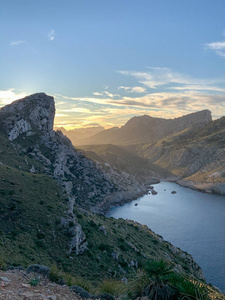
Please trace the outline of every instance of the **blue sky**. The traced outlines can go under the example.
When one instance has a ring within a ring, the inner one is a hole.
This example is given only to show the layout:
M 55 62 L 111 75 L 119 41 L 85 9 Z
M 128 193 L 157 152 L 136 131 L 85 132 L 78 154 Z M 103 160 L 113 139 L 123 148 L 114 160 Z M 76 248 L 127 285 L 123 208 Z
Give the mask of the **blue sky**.
M 225 114 L 225 0 L 193 0 L 93 0 L 0 0 L 0 65 L 0 107 L 25 95 L 37 92 L 45 92 L 55 97 L 57 112 L 55 125 L 69 128 L 99 124 L 108 127 L 124 124 L 131 116 L 147 114 L 159 117 L 172 118 L 206 108 L 211 110 L 215 119 Z

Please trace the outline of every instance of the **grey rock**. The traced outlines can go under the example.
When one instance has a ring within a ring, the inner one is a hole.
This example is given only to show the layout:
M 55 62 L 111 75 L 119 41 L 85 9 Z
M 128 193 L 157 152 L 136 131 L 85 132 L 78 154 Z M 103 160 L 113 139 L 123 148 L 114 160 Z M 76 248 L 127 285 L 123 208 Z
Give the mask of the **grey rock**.
M 30 170 L 31 173 L 35 173 L 36 171 L 34 166 L 32 165 L 31 169 Z
M 72 287 L 71 285 L 70 290 L 77 294 L 81 297 L 85 299 L 93 299 L 93 295 L 91 294 L 81 287 L 76 285 L 73 286 Z
M 127 284 L 128 284 L 128 279 L 125 277 L 124 276 L 121 280 L 122 283 Z
M 107 231 L 104 225 L 103 225 L 99 227 L 99 230 L 106 236 L 107 235 Z
M 37 93 L 15 101 L 1 109 L 1 114 L 3 117 L 4 126 L 8 135 L 10 140 L 14 140 L 18 138 L 22 134 L 26 132 L 28 136 L 30 131 L 41 131 L 45 133 L 53 130 L 54 117 L 55 111 L 55 105 L 53 97 L 48 96 L 43 93 Z
M 40 274 L 45 275 L 43 276 L 49 277 L 50 273 L 50 269 L 47 267 L 43 265 L 35 264 L 28 266 L 27 270 L 25 271 L 28 273 L 34 272 Z
M 6 277 L 0 277 L 0 281 L 8 282 L 12 281 L 10 280 Z
M 119 252 L 117 251 L 113 251 L 111 254 L 112 258 L 117 261 L 118 261 L 119 256 Z
M 129 264 L 130 266 L 134 268 L 138 268 L 138 262 L 135 260 L 131 260 Z
M 136 247 L 135 245 L 130 242 L 127 242 L 127 245 L 131 247 L 135 252 L 139 252 L 139 251 Z

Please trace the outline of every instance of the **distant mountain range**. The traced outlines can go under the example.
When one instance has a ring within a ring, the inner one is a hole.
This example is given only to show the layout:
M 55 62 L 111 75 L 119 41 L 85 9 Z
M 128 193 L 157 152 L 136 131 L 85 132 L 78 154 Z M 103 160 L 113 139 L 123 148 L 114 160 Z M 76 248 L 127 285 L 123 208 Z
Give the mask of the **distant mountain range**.
M 206 124 L 212 120 L 211 116 L 211 112 L 208 110 L 204 110 L 199 112 L 189 114 L 182 117 L 177 118 L 173 119 L 168 119 L 156 118 L 146 115 L 131 118 L 125 125 L 120 128 L 114 127 L 109 129 L 103 130 L 91 136 L 85 137 L 79 140 L 71 139 L 74 145 L 102 144 L 127 145 L 134 144 L 147 143 L 151 143 L 156 141 L 164 137 L 194 126 L 197 127 L 202 126 Z M 70 139 L 72 135 L 71 132 L 67 133 L 64 129 L 63 133 L 67 135 Z M 79 135 L 82 137 L 81 130 Z
M 71 130 L 66 130 L 66 129 L 62 127 L 58 128 L 55 128 L 55 130 L 61 130 L 63 134 L 67 136 L 72 142 L 74 145 L 78 145 L 83 143 L 82 140 L 90 137 L 103 131 L 105 127 L 99 126 L 95 127 L 79 128 Z

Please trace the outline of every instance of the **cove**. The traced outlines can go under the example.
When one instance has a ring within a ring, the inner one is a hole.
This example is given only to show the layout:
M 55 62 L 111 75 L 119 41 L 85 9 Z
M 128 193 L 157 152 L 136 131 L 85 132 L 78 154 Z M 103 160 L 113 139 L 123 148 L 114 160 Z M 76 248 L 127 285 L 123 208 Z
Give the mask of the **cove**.
M 107 216 L 116 218 L 131 219 L 148 226 L 152 230 L 174 245 L 191 254 L 195 260 L 201 267 L 205 275 L 207 281 L 216 286 L 223 292 L 225 292 L 225 196 L 216 195 L 203 193 L 179 186 L 175 183 L 167 182 L 161 182 L 153 187 L 159 193 L 156 195 L 148 194 L 124 205 L 112 208 Z M 172 191 L 176 191 L 176 194 L 171 194 Z

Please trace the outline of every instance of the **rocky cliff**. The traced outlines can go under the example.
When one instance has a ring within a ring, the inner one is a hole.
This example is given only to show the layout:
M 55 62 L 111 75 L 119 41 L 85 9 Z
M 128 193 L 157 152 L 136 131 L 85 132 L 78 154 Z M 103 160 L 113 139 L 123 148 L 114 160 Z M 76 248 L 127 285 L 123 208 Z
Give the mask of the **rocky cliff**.
M 52 131 L 53 127 L 55 112 L 55 105 L 53 97 L 47 95 L 43 93 L 38 93 L 31 96 L 26 97 L 23 99 L 15 101 L 13 103 L 6 106 L 1 109 L 1 115 L 5 114 L 3 123 L 10 140 L 14 140 L 24 133 L 27 135 L 32 135 L 39 131 L 44 133 L 48 133 Z

